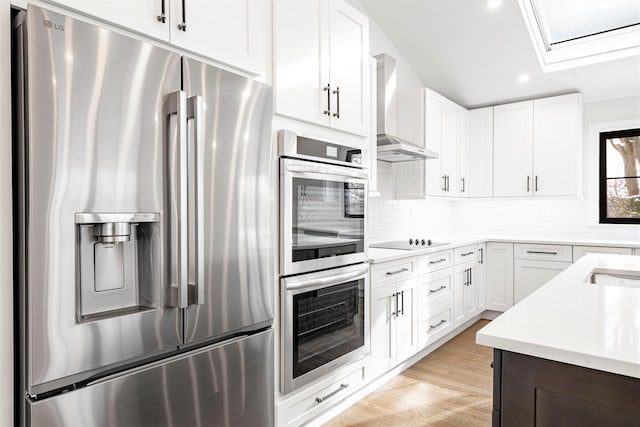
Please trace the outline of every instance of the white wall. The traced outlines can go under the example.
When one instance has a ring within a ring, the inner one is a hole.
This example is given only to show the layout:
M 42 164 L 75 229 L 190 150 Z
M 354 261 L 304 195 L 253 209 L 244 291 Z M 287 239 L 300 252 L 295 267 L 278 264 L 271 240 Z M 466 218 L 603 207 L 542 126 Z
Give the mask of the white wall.
M 0 426 L 13 426 L 13 290 L 12 267 L 12 232 L 11 155 L 11 108 L 10 67 L 10 4 L 8 0 L 0 0 L 0 149 Z
M 598 181 L 597 155 L 598 145 L 597 131 L 599 127 L 624 122 L 640 126 L 640 97 L 631 97 L 584 104 L 583 175 L 583 187 L 584 199 L 544 199 L 540 200 L 531 198 L 469 200 L 454 203 L 453 214 L 454 232 L 523 236 L 540 236 L 625 240 L 640 242 L 640 226 L 626 225 L 597 225 Z

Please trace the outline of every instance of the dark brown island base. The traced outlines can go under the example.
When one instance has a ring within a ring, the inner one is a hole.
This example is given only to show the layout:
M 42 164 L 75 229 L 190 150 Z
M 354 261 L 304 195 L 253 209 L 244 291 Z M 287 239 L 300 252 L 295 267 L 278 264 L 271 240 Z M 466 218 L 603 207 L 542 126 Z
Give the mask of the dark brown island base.
M 640 379 L 577 366 L 507 351 L 494 349 L 493 427 L 640 427 Z

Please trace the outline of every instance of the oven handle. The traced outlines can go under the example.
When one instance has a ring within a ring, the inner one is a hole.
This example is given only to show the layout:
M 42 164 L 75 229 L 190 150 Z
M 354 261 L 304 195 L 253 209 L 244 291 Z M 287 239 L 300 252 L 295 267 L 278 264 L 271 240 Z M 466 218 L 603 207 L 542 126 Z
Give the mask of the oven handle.
M 349 281 L 364 275 L 368 272 L 368 264 L 365 264 L 364 266 L 356 270 L 334 276 L 331 276 L 322 278 L 303 280 L 293 283 L 287 284 L 286 289 L 287 291 L 304 289 L 307 290 L 312 290 L 334 285 Z
M 345 170 L 333 170 L 325 166 L 317 165 L 288 164 L 286 167 L 287 171 L 301 173 L 316 173 L 328 175 L 334 175 L 344 177 L 348 177 L 362 179 L 367 179 L 367 173 L 357 170 L 350 170 L 346 167 Z

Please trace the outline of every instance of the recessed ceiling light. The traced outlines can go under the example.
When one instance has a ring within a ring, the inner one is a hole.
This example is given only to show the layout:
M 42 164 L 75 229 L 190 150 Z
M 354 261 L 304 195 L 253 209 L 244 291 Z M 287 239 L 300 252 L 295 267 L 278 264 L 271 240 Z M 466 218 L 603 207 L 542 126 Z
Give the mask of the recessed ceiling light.
M 496 9 L 500 7 L 502 3 L 502 1 L 500 0 L 489 0 L 486 2 L 486 6 L 490 9 Z
M 518 81 L 521 83 L 525 83 L 529 81 L 530 80 L 530 76 L 527 74 L 523 74 L 519 76 L 518 77 Z

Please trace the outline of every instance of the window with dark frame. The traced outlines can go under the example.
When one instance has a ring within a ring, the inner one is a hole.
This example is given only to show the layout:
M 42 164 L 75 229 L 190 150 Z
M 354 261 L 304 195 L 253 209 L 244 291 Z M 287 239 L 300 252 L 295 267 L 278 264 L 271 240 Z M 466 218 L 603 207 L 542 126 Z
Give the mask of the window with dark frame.
M 600 155 L 599 194 L 599 213 L 600 223 L 635 224 L 640 224 L 640 128 L 600 133 L 599 151 Z

